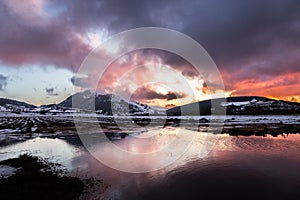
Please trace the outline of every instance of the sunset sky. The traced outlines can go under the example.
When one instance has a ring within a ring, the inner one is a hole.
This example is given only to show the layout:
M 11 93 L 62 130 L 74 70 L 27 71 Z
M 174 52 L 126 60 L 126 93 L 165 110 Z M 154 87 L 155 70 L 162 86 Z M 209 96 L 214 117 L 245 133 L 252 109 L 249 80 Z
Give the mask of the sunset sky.
M 285 0 L 249 1 L 227 0 L 223 1 L 211 0 L 200 1 L 196 0 L 149 1 L 93 0 L 86 1 L 78 0 L 1 0 L 0 8 L 0 96 L 25 101 L 37 105 L 60 102 L 68 96 L 74 93 L 74 88 L 81 90 L 89 89 L 89 83 L 90 77 L 78 77 L 76 73 L 84 59 L 90 51 L 110 36 L 132 28 L 147 27 L 160 27 L 169 28 L 184 33 L 198 42 L 205 48 L 216 64 L 223 78 L 227 96 L 256 95 L 300 102 L 300 1 Z M 103 76 L 98 88 L 99 92 L 108 93 L 113 91 L 115 86 L 119 84 L 119 77 L 128 76 L 127 80 L 121 83 L 124 91 L 132 94 L 133 99 L 154 106 L 170 107 L 178 104 L 176 98 L 182 99 L 183 104 L 209 98 L 209 92 L 220 92 L 213 88 L 208 88 L 202 75 L 196 72 L 187 61 L 172 53 L 153 49 L 146 49 L 129 53 L 115 61 Z M 192 97 L 185 89 L 175 75 L 170 75 L 163 67 L 174 70 L 186 80 L 197 97 Z M 167 76 L 176 89 L 164 88 L 160 84 Z M 135 71 L 135 75 L 125 75 L 136 66 L 144 64 L 148 67 Z M 132 79 L 136 79 L 139 86 L 138 90 L 133 90 Z M 153 84 L 149 84 L 148 78 L 152 78 Z

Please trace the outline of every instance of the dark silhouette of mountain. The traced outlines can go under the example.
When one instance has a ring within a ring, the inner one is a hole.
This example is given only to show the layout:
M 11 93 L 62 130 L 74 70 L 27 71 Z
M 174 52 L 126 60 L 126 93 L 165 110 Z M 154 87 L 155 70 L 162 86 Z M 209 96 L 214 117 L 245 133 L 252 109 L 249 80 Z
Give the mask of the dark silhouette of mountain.
M 111 94 L 103 94 L 86 90 L 87 91 L 77 93 L 69 97 L 57 105 L 57 106 L 69 108 L 79 108 L 80 110 L 95 111 L 101 114 L 106 114 L 110 115 L 115 113 L 116 114 L 123 114 L 127 112 L 132 113 L 144 115 L 145 114 L 149 114 L 149 112 L 153 111 L 152 108 L 147 105 L 141 104 L 137 102 L 133 101 L 127 101 L 115 95 Z
M 22 106 L 28 108 L 33 108 L 37 107 L 35 106 L 34 105 L 19 101 L 5 98 L 0 98 L 0 106 L 4 106 L 3 107 L 10 105 L 17 106 Z
M 91 91 L 87 90 L 88 91 L 81 92 L 70 96 L 63 101 L 56 105 L 63 107 L 70 108 L 74 107 L 79 108 L 84 108 L 87 110 L 110 110 L 111 103 L 110 98 L 111 100 L 111 95 L 107 94 L 103 94 L 92 93 Z M 73 106 L 73 99 L 76 99 L 76 105 Z
M 197 102 L 176 107 L 166 110 L 168 116 L 174 116 L 189 115 L 193 116 L 198 115 L 208 115 L 212 114 L 212 110 L 222 110 L 226 109 L 226 114 L 231 115 L 250 115 L 273 114 L 300 114 L 300 103 L 272 99 L 264 97 L 254 96 L 242 96 L 238 97 L 229 97 L 225 99 L 214 99 L 214 104 L 212 107 L 212 100 L 208 100 Z
M 241 115 L 284 114 L 300 114 L 300 103 L 278 100 L 257 96 L 242 96 L 238 97 L 229 97 L 225 99 L 218 99 L 201 101 L 176 107 L 166 110 L 167 116 L 192 116 L 203 115 L 218 114 L 237 115 Z M 86 91 L 77 93 L 67 98 L 58 104 L 53 104 L 41 106 L 41 108 L 54 109 L 60 109 L 64 110 L 70 108 L 77 108 L 83 111 L 95 111 L 100 114 L 112 115 L 112 114 L 148 116 L 150 114 L 155 114 L 160 115 L 160 111 L 158 109 L 152 108 L 147 105 L 136 102 L 131 100 L 127 101 L 113 94 L 102 94 L 88 90 Z M 0 98 L 0 106 L 4 107 L 11 110 L 21 110 L 23 109 L 20 107 L 32 109 L 36 108 L 36 106 L 23 102 L 4 98 Z

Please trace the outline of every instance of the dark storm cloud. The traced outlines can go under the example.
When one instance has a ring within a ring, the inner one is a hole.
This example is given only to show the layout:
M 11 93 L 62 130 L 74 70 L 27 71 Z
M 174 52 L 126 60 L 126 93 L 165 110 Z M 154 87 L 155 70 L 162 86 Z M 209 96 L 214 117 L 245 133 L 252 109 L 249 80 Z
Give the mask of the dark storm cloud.
M 227 87 L 232 87 L 231 83 L 245 79 L 256 78 L 260 80 L 270 79 L 282 74 L 300 72 L 300 62 L 299 51 L 300 42 L 299 38 L 300 32 L 300 1 L 294 0 L 272 0 L 262 1 L 258 0 L 248 1 L 229 0 L 221 1 L 214 0 L 194 1 L 173 0 L 169 1 L 130 1 L 113 0 L 107 1 L 90 1 L 72 0 L 60 1 L 48 1 L 44 8 L 46 16 L 33 15 L 25 10 L 20 14 L 16 13 L 12 6 L 4 1 L 0 3 L 0 44 L 0 58 L 3 63 L 15 65 L 36 63 L 43 64 L 51 64 L 76 70 L 91 48 L 85 42 L 82 38 L 86 32 L 100 29 L 107 29 L 109 35 L 132 28 L 151 26 L 157 26 L 171 28 L 183 32 L 197 41 L 208 51 L 225 77 L 233 76 L 225 82 Z M 183 59 L 168 53 L 160 53 L 163 62 L 171 65 L 175 68 L 181 70 L 184 75 L 192 77 L 198 75 L 187 67 Z M 16 4 L 21 4 L 17 0 Z
M 18 15 L 12 11 L 2 2 L 0 5 L 0 11 L 1 15 L 0 22 L 1 23 L 0 30 L 0 58 L 4 63 L 12 65 L 33 64 L 53 64 L 62 67 L 66 67 L 70 68 L 75 65 L 78 66 L 90 48 L 82 42 L 75 33 L 71 31 L 61 23 L 59 19 L 43 19 L 43 17 L 35 19 L 31 21 L 26 20 L 23 17 L 27 15 L 26 10 Z
M 41 14 L 34 15 L 34 10 L 29 11 L 25 9 L 24 10 L 4 2 L 10 2 L 8 1 L 2 1 L 0 4 L 0 11 L 1 15 L 0 20 L 0 59 L 4 64 L 11 65 L 20 66 L 24 64 L 52 64 L 60 67 L 64 67 L 68 68 L 77 67 L 88 53 L 90 48 L 80 39 L 79 35 L 74 32 L 61 21 L 60 19 L 56 18 L 51 19 Z M 28 2 L 14 2 L 17 4 L 25 4 Z
M 225 73 L 232 73 L 232 80 L 225 80 L 227 87 L 231 82 L 251 78 L 255 78 L 260 80 L 269 79 L 282 74 L 300 71 L 299 47 L 300 43 L 299 37 L 300 33 L 300 11 L 300 1 L 252 1 L 247 2 L 237 1 L 217 2 L 212 1 L 205 11 L 200 8 L 199 12 L 195 13 L 190 16 L 191 22 L 186 21 L 185 32 L 194 38 L 204 46 L 213 58 L 221 71 Z
M 45 92 L 46 90 L 47 95 L 52 96 L 58 96 L 58 93 L 54 91 L 56 90 L 53 88 L 45 88 Z
M 300 70 L 300 65 L 299 48 L 300 42 L 299 38 L 300 32 L 300 2 L 291 0 L 260 1 L 258 0 L 246 2 L 234 0 L 221 1 L 187 1 L 176 0 L 172 1 L 129 1 L 126 3 L 119 1 L 107 1 L 100 3 L 91 2 L 83 4 L 79 1 L 70 3 L 66 3 L 69 11 L 65 14 L 73 19 L 77 19 L 81 27 L 102 25 L 113 33 L 132 28 L 147 26 L 161 26 L 175 29 L 183 32 L 202 44 L 215 61 L 221 71 L 230 72 L 235 72 L 240 71 L 235 78 L 237 81 L 245 78 L 256 77 L 262 79 Z M 192 70 L 188 70 L 183 59 L 173 55 L 161 53 L 161 56 L 164 62 L 182 70 L 184 75 L 191 76 L 198 75 Z M 82 13 L 79 17 L 77 13 Z
M 57 1 L 46 1 L 43 6 L 45 13 L 35 13 L 36 5 L 36 1 L 21 2 L 17 1 L 7 1 L 0 2 L 0 11 L 1 15 L 0 20 L 0 58 L 2 62 L 8 65 L 20 66 L 24 64 L 53 64 L 60 67 L 64 67 L 76 71 L 80 64 L 92 48 L 82 39 L 86 33 L 90 31 L 105 29 L 111 34 L 131 28 L 145 26 L 155 26 L 150 17 L 149 3 L 138 1 L 81 1 L 77 0 Z M 33 7 L 27 7 L 32 4 Z
M 73 85 L 76 86 L 80 87 L 85 88 L 91 85 L 89 83 L 89 78 L 83 77 L 72 76 L 70 80 Z
M 187 94 L 179 92 L 173 92 L 169 91 L 169 92 L 165 94 L 159 93 L 152 89 L 147 87 L 142 87 L 135 91 L 135 92 L 132 97 L 133 99 L 138 100 L 151 100 L 156 99 L 165 100 L 169 100 L 180 99 L 188 96 Z
M 7 85 L 7 83 L 8 77 L 1 74 L 0 75 L 0 91 L 4 91 L 4 90 Z
M 177 70 L 181 72 L 183 76 L 191 77 L 200 76 L 200 75 L 196 68 L 191 65 L 187 60 L 180 56 L 174 53 L 163 50 L 155 49 L 145 49 L 147 50 L 139 51 L 137 52 L 142 55 L 143 55 L 144 60 L 146 59 L 150 60 L 155 56 L 161 59 L 162 64 L 168 65 Z
M 118 1 L 112 1 L 106 2 L 92 9 L 88 5 L 84 8 L 91 11 L 88 12 L 79 19 L 92 25 L 90 14 L 95 20 L 104 19 L 105 25 L 112 33 L 121 31 L 131 28 L 146 26 L 159 26 L 166 27 L 181 31 L 199 42 L 210 54 L 225 77 L 225 84 L 226 88 L 232 88 L 234 83 L 247 79 L 267 80 L 283 74 L 300 72 L 300 54 L 299 50 L 300 42 L 299 38 L 300 32 L 300 2 L 291 0 L 260 1 L 256 0 L 247 2 L 234 0 L 224 1 L 185 1 L 175 0 L 173 1 L 146 1 L 130 2 L 130 6 L 116 6 L 121 3 Z M 150 55 L 154 53 L 160 56 L 164 64 L 168 64 L 181 71 L 183 75 L 191 77 L 200 75 L 182 58 L 173 54 L 161 51 L 162 52 L 148 50 L 143 53 Z M 75 6 L 72 13 L 78 13 L 80 8 Z M 116 7 L 116 12 L 109 12 Z M 100 15 L 96 10 L 103 10 Z
M 248 2 L 231 0 L 233 1 L 195 1 L 192 7 L 188 2 L 184 7 L 190 10 L 187 14 L 184 9 L 178 9 L 178 15 L 181 16 L 176 23 L 182 23 L 181 31 L 190 36 L 201 44 L 208 52 L 212 57 L 221 71 L 225 73 L 233 73 L 233 80 L 237 81 L 249 78 L 256 78 L 262 80 L 275 77 L 282 74 L 300 71 L 300 63 L 299 50 L 300 42 L 299 38 L 300 32 L 300 1 L 250 1 Z M 180 59 L 169 55 L 163 57 L 166 62 L 183 70 L 187 69 Z M 196 76 L 193 70 L 182 74 L 189 76 Z M 177 4 L 175 3 L 171 5 L 165 4 L 166 7 L 172 7 L 174 11 Z M 157 15 L 157 18 L 163 17 L 167 14 Z M 226 85 L 230 85 L 230 81 L 226 80 Z

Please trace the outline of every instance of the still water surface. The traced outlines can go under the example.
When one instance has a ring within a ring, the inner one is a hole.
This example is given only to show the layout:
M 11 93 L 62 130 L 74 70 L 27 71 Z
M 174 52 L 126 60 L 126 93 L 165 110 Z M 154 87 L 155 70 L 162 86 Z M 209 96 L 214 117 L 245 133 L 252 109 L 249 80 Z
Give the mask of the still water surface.
M 255 136 L 247 137 L 241 136 L 217 135 L 190 131 L 178 128 L 165 128 L 157 134 L 157 129 L 140 133 L 133 137 L 128 137 L 114 142 L 118 147 L 134 153 L 149 153 L 166 147 L 169 142 L 176 140 L 178 131 L 183 131 L 187 135 L 193 135 L 193 140 L 190 147 L 181 157 L 174 159 L 173 163 L 163 168 L 159 169 L 161 165 L 166 163 L 173 156 L 172 152 L 159 154 L 155 157 L 140 156 L 134 163 L 126 162 L 120 162 L 120 155 L 108 151 L 107 144 L 103 143 L 95 146 L 92 150 L 94 156 L 105 152 L 106 158 L 110 162 L 125 168 L 130 164 L 137 165 L 150 171 L 145 173 L 128 173 L 116 170 L 103 164 L 93 157 L 76 139 L 62 136 L 58 138 L 35 138 L 0 148 L 0 160 L 14 157 L 24 153 L 28 153 L 46 158 L 51 161 L 63 164 L 73 175 L 83 177 L 96 177 L 103 180 L 103 184 L 98 190 L 89 192 L 84 198 L 118 199 L 217 199 L 221 198 L 242 199 L 300 199 L 300 134 L 290 134 L 286 137 L 259 137 Z

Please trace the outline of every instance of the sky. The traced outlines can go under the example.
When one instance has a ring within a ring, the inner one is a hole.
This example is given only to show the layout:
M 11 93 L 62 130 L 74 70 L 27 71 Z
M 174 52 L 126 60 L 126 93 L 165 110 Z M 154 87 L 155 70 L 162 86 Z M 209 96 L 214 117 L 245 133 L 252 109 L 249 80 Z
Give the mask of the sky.
M 229 0 L 220 1 L 214 0 L 190 0 L 154 1 L 91 0 L 87 1 L 75 0 L 1 0 L 0 5 L 0 96 L 20 100 L 37 105 L 60 102 L 76 91 L 89 89 L 89 81 L 93 77 L 79 77 L 77 72 L 82 62 L 91 51 L 112 35 L 134 28 L 147 27 L 160 27 L 167 28 L 181 32 L 194 39 L 204 47 L 216 64 L 222 76 L 225 87 L 225 96 L 255 95 L 300 102 L 300 25 L 300 2 L 296 0 L 268 0 L 264 1 L 256 0 L 249 1 Z M 177 105 L 209 98 L 212 93 L 222 92 L 215 88 L 209 88 L 203 76 L 195 71 L 193 67 L 186 60 L 172 53 L 153 49 L 145 49 L 128 53 L 115 61 L 105 73 L 98 85 L 99 92 L 108 93 L 112 92 L 116 86 L 120 84 L 119 78 L 125 76 L 129 77 L 121 83 L 124 93 L 130 94 L 134 100 L 154 106 L 170 107 Z M 167 69 L 172 69 L 186 80 L 195 95 L 190 95 L 178 80 L 178 76 L 169 74 Z M 166 75 L 176 89 L 171 89 L 164 86 L 163 81 Z M 135 70 L 135 76 L 126 75 L 137 66 L 147 64 L 142 70 Z

